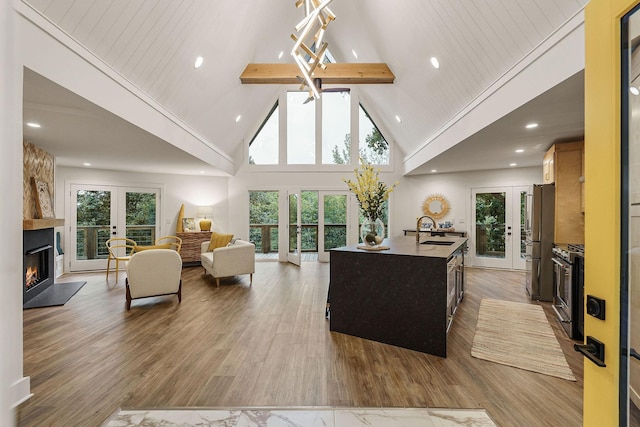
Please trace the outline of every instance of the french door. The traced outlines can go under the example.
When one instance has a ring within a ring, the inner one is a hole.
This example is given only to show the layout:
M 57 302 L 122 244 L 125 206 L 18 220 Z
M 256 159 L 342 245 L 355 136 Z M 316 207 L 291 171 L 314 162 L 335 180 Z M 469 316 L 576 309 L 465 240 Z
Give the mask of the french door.
M 302 209 L 301 196 L 301 191 L 298 189 L 288 191 L 288 237 L 289 245 L 287 257 L 287 261 L 300 267 L 301 261 L 302 235 L 301 213 Z
M 500 187 L 476 189 L 472 189 L 472 215 L 471 246 L 472 265 L 477 266 L 524 270 L 526 268 L 524 240 L 525 203 L 528 187 L 524 186 L 516 187 Z
M 113 237 L 127 237 L 142 245 L 152 244 L 158 236 L 160 223 L 159 219 L 160 189 L 116 186 L 72 184 L 70 198 L 70 213 L 71 221 L 68 251 L 70 256 L 69 267 L 71 272 L 106 269 L 107 254 L 106 240 Z

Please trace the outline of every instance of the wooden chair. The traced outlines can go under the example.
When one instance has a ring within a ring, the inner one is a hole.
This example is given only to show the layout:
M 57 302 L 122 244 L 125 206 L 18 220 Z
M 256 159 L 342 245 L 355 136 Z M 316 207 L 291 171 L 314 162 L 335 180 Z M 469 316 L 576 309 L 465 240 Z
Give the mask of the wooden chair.
M 168 249 L 150 249 L 134 253 L 127 265 L 126 292 L 126 307 L 129 311 L 133 299 L 156 296 L 171 295 L 177 295 L 179 303 L 181 300 L 181 283 L 182 261 L 180 256 L 176 251 Z
M 115 259 L 116 267 L 116 285 L 118 280 L 119 262 L 129 262 L 137 244 L 134 240 L 126 238 L 117 238 L 112 238 L 106 241 L 106 245 L 109 251 L 106 274 L 106 279 L 108 282 L 108 278 L 110 269 L 110 262 Z
M 155 246 L 162 246 L 169 245 L 168 249 L 172 249 L 179 253 L 182 245 L 182 239 L 176 236 L 164 236 L 159 238 L 155 242 Z

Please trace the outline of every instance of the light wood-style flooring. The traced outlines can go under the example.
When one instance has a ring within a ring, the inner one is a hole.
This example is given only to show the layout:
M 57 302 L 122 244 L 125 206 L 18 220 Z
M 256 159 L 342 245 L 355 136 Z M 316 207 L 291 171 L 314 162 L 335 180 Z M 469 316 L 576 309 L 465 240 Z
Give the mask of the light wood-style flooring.
M 222 280 L 219 289 L 199 266 L 183 269 L 183 302 L 178 305 L 176 296 L 135 300 L 129 313 L 125 309 L 124 274 L 115 286 L 113 274 L 107 284 L 104 273 L 65 275 L 59 281 L 87 280 L 87 284 L 65 306 L 24 310 L 24 374 L 30 377 L 33 397 L 18 408 L 18 426 L 99 426 L 119 408 L 220 407 L 266 406 L 484 408 L 499 426 L 582 426 L 583 361 L 555 320 L 549 303 L 542 304 L 577 379 L 577 383 L 472 358 L 470 354 L 480 300 L 484 297 L 527 302 L 523 273 L 506 271 L 466 268 L 467 291 L 450 332 L 447 359 L 328 331 L 330 326 L 324 315 L 329 276 L 329 264 L 310 262 L 299 267 L 275 262 L 258 262 L 251 289 L 247 275 Z

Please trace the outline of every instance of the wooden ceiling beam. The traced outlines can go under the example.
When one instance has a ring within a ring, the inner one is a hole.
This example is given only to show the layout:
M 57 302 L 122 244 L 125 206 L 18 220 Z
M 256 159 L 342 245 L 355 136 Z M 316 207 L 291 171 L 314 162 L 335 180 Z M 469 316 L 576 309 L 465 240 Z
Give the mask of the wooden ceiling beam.
M 321 78 L 323 84 L 390 84 L 394 82 L 395 77 L 386 63 L 327 63 L 324 70 L 319 67 L 314 70 L 312 78 Z M 261 63 L 249 63 L 239 78 L 243 84 L 301 84 L 297 76 L 301 75 L 300 71 L 296 64 L 284 63 L 265 64 Z

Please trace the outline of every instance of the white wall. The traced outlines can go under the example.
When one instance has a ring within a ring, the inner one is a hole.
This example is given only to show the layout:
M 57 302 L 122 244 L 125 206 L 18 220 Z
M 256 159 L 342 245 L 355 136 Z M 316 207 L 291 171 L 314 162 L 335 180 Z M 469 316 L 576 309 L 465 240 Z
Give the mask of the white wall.
M 3 238 L 9 244 L 3 245 L 0 255 L 0 283 L 2 283 L 2 307 L 0 311 L 0 407 L 0 426 L 10 426 L 15 424 L 15 406 L 21 401 L 29 397 L 30 389 L 29 378 L 23 376 L 22 282 L 23 284 L 22 257 L 22 128 L 21 122 L 22 101 L 21 97 L 22 87 L 22 70 L 16 55 L 16 19 L 11 1 L 0 2 L 0 91 L 3 100 L 0 104 L 0 194 L 2 194 L 2 208 L 0 227 Z
M 131 172 L 111 171 L 86 168 L 74 168 L 58 166 L 55 172 L 55 208 L 56 216 L 69 218 L 68 206 L 69 202 L 69 189 L 71 184 L 90 184 L 128 186 L 152 185 L 161 189 L 160 235 L 171 235 L 175 233 L 178 212 L 183 203 L 185 208 L 185 217 L 196 217 L 196 206 L 209 205 L 214 207 L 212 230 L 226 232 L 238 232 L 230 229 L 229 222 L 228 183 L 229 177 L 219 177 L 153 174 Z M 68 224 L 65 227 L 57 230 L 62 232 L 64 253 L 71 253 L 67 246 L 70 242 Z

